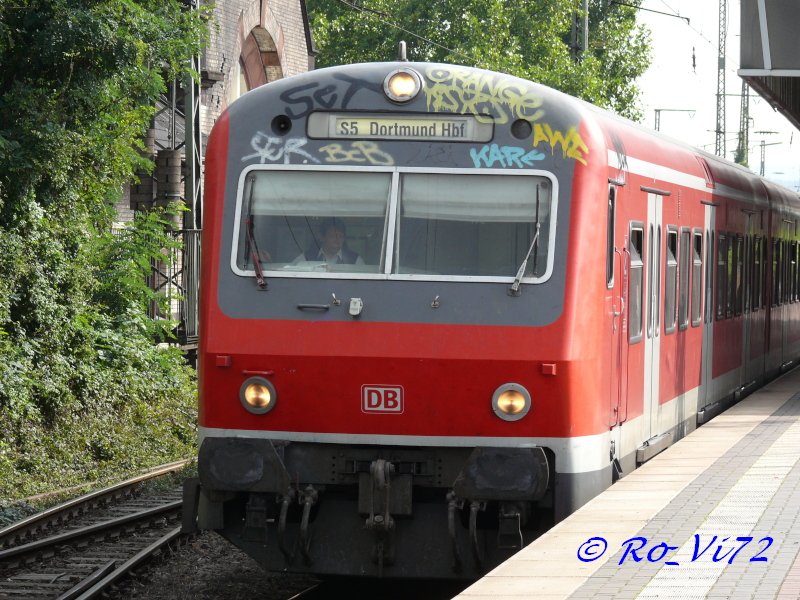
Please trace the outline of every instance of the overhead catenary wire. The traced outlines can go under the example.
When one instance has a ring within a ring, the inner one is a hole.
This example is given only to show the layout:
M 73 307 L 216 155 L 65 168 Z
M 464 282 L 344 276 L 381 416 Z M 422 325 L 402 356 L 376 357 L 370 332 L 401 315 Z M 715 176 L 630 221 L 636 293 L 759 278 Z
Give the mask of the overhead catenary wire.
M 341 3 L 364 14 L 374 17 L 382 23 L 399 30 L 413 37 L 444 50 L 454 55 L 467 59 L 472 62 L 474 66 L 482 66 L 481 61 L 470 55 L 455 50 L 435 41 L 415 33 L 391 21 L 382 18 L 384 13 L 356 5 L 346 0 L 337 0 Z
M 687 21 L 687 26 L 691 29 L 703 40 L 715 49 L 717 49 L 717 43 L 710 40 L 699 30 L 693 26 L 688 18 L 684 17 L 664 0 L 658 0 L 672 12 L 672 16 L 678 17 Z M 730 62 L 736 66 L 737 70 L 740 66 L 734 59 L 730 58 Z M 653 13 L 657 11 L 649 11 Z M 641 9 L 644 10 L 651 10 L 649 9 Z M 730 17 L 728 14 L 728 20 Z

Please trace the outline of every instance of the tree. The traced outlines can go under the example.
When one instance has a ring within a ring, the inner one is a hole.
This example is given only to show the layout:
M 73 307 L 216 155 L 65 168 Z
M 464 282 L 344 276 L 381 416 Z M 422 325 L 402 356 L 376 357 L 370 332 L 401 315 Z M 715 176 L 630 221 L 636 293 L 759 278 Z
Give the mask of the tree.
M 398 41 L 409 41 L 409 60 L 456 63 L 499 71 L 542 83 L 609 109 L 629 118 L 641 118 L 635 81 L 649 65 L 649 33 L 636 25 L 636 9 L 607 0 L 589 0 L 589 47 L 576 61 L 572 33 L 574 19 L 582 14 L 582 0 L 529 0 L 523 3 L 503 0 L 324 0 L 307 0 L 318 51 L 317 66 L 326 66 L 356 62 L 394 60 Z
M 130 264 L 147 264 L 149 255 L 159 250 L 162 240 L 145 235 L 158 215 L 143 219 L 123 239 L 110 236 L 116 200 L 141 163 L 140 140 L 153 114 L 156 99 L 164 87 L 164 78 L 184 72 L 187 58 L 198 51 L 206 33 L 202 14 L 185 11 L 178 0 L 0 0 L 0 291 L 0 474 L 0 497 L 12 492 L 24 493 L 97 475 L 101 466 L 110 461 L 129 467 L 140 465 L 147 448 L 168 456 L 181 447 L 191 426 L 192 380 L 179 355 L 156 348 L 142 289 L 145 281 L 131 276 Z

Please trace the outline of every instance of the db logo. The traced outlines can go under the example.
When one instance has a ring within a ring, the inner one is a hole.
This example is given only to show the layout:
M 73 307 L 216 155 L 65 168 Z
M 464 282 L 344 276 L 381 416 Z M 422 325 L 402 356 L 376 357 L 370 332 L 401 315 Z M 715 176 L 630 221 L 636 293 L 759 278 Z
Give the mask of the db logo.
M 392 413 L 399 414 L 403 412 L 403 387 L 396 386 L 364 385 L 362 388 L 362 411 L 366 413 Z

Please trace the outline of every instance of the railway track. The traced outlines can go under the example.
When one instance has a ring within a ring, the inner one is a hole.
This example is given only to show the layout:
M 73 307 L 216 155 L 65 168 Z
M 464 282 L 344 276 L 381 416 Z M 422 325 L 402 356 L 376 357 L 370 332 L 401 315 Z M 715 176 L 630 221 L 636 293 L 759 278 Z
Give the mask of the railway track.
M 143 482 L 178 470 L 183 464 L 177 463 L 59 505 L 0 530 L 0 598 L 27 599 L 57 598 L 61 600 L 86 599 L 95 597 L 130 571 L 180 536 L 181 490 L 176 488 L 147 497 L 136 495 Z

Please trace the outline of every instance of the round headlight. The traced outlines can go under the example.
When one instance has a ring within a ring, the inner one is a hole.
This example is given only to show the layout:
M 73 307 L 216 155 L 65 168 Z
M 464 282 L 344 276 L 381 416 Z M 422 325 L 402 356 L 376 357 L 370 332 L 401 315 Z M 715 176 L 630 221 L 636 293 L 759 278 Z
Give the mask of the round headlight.
M 273 384 L 267 380 L 261 377 L 253 377 L 246 380 L 242 385 L 240 389 L 240 400 L 245 409 L 254 414 L 263 414 L 268 412 L 274 408 L 277 400 L 277 396 L 275 388 Z
M 515 421 L 524 417 L 529 411 L 531 407 L 531 397 L 529 392 L 521 385 L 514 383 L 508 383 L 501 386 L 494 392 L 492 400 L 492 407 L 494 412 L 499 418 L 509 421 Z
M 387 97 L 396 102 L 407 102 L 414 98 L 420 90 L 422 85 L 422 80 L 420 76 L 416 71 L 406 68 L 401 68 L 389 73 L 384 81 L 384 91 Z

